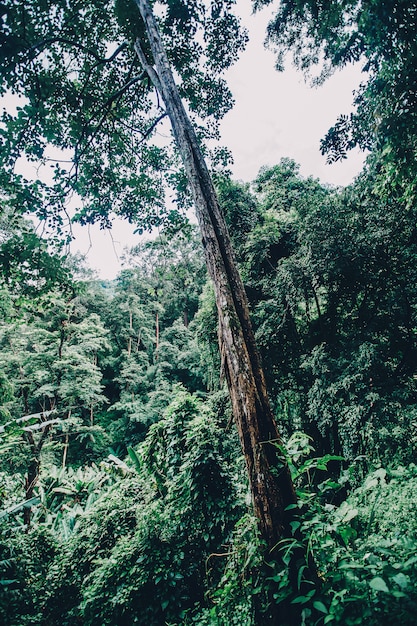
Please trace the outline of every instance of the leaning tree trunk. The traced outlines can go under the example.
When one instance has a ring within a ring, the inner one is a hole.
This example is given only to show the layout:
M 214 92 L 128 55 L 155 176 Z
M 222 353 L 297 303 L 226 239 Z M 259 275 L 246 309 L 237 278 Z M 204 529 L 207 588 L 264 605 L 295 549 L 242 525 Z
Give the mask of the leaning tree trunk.
M 273 415 L 267 393 L 265 379 L 256 345 L 250 318 L 247 298 L 241 278 L 237 269 L 227 228 L 206 163 L 203 156 L 193 127 L 184 108 L 176 86 L 152 10 L 147 0 L 135 0 L 144 21 L 155 65 L 149 63 L 139 40 L 135 42 L 135 49 L 140 61 L 163 100 L 184 165 L 191 190 L 200 227 L 208 270 L 214 285 L 219 323 L 219 345 L 230 394 L 234 419 L 236 423 L 246 463 L 254 508 L 261 536 L 265 542 L 268 550 L 272 552 L 282 538 L 292 536 L 290 524 L 292 513 L 286 508 L 296 503 L 296 497 L 289 469 L 280 450 L 282 443 Z
M 42 433 L 37 443 L 36 442 L 33 433 L 29 430 L 23 431 L 23 436 L 25 440 L 29 445 L 30 455 L 25 483 L 25 500 L 28 501 L 32 499 L 35 487 L 39 479 L 40 471 L 40 457 L 42 449 L 50 430 L 50 425 L 46 424 L 43 428 Z M 32 511 L 31 505 L 24 508 L 23 519 L 27 534 L 29 532 L 31 523 Z

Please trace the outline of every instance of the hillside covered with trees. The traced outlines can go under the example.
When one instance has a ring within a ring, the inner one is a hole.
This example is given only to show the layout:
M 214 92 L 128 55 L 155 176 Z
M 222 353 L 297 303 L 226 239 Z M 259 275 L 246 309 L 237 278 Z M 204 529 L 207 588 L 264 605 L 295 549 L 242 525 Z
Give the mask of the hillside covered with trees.
M 254 182 L 235 182 L 228 173 L 229 152 L 212 146 L 218 139 L 218 122 L 233 103 L 222 74 L 237 58 L 248 38 L 231 3 L 116 1 L 6 1 L 1 9 L 2 92 L 13 103 L 3 114 L 1 126 L 0 303 L 0 621 L 7 626 L 237 625 L 414 625 L 417 606 L 417 464 L 417 268 L 415 4 L 411 2 L 280 2 L 267 34 L 280 66 L 288 53 L 306 74 L 318 68 L 321 81 L 336 67 L 360 61 L 366 71 L 351 116 L 341 116 L 323 139 L 322 149 L 331 161 L 343 158 L 354 145 L 370 151 L 362 174 L 345 190 L 300 175 L 298 165 L 286 157 L 273 167 L 262 167 Z M 93 278 L 80 260 L 65 253 L 72 222 L 109 224 L 117 213 L 143 231 L 158 227 L 161 234 L 128 251 L 129 267 L 112 282 Z M 162 142 L 155 131 L 170 120 L 173 135 Z M 199 225 L 188 223 L 189 207 L 194 205 Z

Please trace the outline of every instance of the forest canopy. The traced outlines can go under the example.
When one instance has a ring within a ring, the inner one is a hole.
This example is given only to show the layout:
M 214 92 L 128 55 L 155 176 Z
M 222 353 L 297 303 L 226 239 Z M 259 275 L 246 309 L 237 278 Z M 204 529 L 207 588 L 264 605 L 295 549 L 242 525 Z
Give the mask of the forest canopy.
M 208 148 L 218 139 L 218 122 L 234 102 L 222 75 L 243 49 L 248 38 L 232 2 L 171 1 L 153 6 L 144 1 L 53 1 L 4 2 L 1 8 L 2 93 L 10 103 L 1 120 L 0 309 L 0 619 L 8 626 L 104 626 L 181 624 L 255 626 L 268 623 L 284 626 L 334 624 L 414 625 L 417 599 L 416 502 L 417 391 L 416 346 L 417 281 L 415 79 L 414 2 L 281 2 L 267 32 L 280 64 L 289 53 L 303 72 L 319 64 L 322 78 L 339 66 L 360 61 L 366 70 L 351 117 L 339 119 L 321 143 L 330 160 L 341 159 L 354 144 L 370 151 L 363 172 L 344 190 L 301 176 L 298 164 L 286 157 L 274 166 L 262 166 L 255 181 L 233 182 L 227 170 L 228 150 Z M 128 251 L 130 265 L 112 282 L 92 278 L 78 260 L 63 254 L 72 222 L 109 224 L 117 213 L 143 231 L 161 226 L 161 234 Z M 185 212 L 195 203 L 200 227 L 189 224 Z M 172 124 L 172 135 L 159 142 L 156 129 Z M 250 367 L 249 383 L 234 380 Z M 253 421 L 246 424 L 238 412 L 243 407 Z M 262 520 L 262 504 L 272 507 Z

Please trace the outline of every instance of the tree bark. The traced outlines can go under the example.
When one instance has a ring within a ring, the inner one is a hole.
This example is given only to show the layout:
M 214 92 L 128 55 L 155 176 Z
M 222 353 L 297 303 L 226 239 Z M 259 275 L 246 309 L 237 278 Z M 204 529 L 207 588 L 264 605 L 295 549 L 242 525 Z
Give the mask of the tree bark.
M 155 356 L 155 362 L 158 358 L 159 344 L 159 330 L 160 332 L 159 323 L 159 315 L 158 310 L 156 310 L 155 321 L 155 331 L 156 337 Z
M 30 432 L 25 433 L 25 437 L 30 449 L 30 456 L 25 483 L 25 499 L 28 501 L 33 497 L 34 489 L 39 477 L 40 461 L 37 447 L 32 433 Z M 24 508 L 23 517 L 24 524 L 26 528 L 26 532 L 29 532 L 31 521 L 31 507 L 28 506 Z
M 265 543 L 270 558 L 275 558 L 277 545 L 283 538 L 293 537 L 290 523 L 293 518 L 293 507 L 288 511 L 289 505 L 294 505 L 297 500 L 289 469 L 282 451 L 282 443 L 269 402 L 264 375 L 250 319 L 247 296 L 237 268 L 229 234 L 212 181 L 194 130 L 180 98 L 151 7 L 147 0 L 135 0 L 144 21 L 155 65 L 150 64 L 138 39 L 135 44 L 135 49 L 143 67 L 164 101 L 167 113 L 170 119 L 174 136 L 182 158 L 191 190 L 202 237 L 207 267 L 214 285 L 219 322 L 218 339 L 231 400 L 233 413 L 246 463 L 254 509 L 262 539 Z M 278 616 L 273 610 L 272 622 L 279 624 L 290 623 L 295 626 L 291 607 L 285 615 Z M 311 558 L 308 578 L 317 583 L 317 576 Z
M 25 484 L 25 499 L 30 500 L 33 496 L 35 487 L 38 481 L 40 473 L 40 456 L 42 448 L 50 431 L 50 425 L 46 425 L 43 429 L 38 442 L 36 443 L 33 433 L 29 431 L 24 432 L 24 440 L 28 443 L 30 451 L 30 456 Z M 32 508 L 28 506 L 24 508 L 23 519 L 26 528 L 26 532 L 29 532 L 31 522 Z
M 246 462 L 254 507 L 261 534 L 269 550 L 273 550 L 282 537 L 290 535 L 289 516 L 285 507 L 296 502 L 296 496 L 288 467 L 279 449 L 282 444 L 268 399 L 264 375 L 261 365 L 250 320 L 248 303 L 243 284 L 236 266 L 233 250 L 225 221 L 217 199 L 216 193 L 195 133 L 180 98 L 151 8 L 147 0 L 135 0 L 144 21 L 155 65 L 150 65 L 142 48 L 140 41 L 136 41 L 135 49 L 144 68 L 164 101 L 189 182 L 201 231 L 207 266 L 214 285 L 219 321 L 219 341 L 235 419 Z
M 129 308 L 129 333 L 128 344 L 127 348 L 128 356 L 130 357 L 132 349 L 132 344 L 133 324 L 133 314 L 131 310 Z

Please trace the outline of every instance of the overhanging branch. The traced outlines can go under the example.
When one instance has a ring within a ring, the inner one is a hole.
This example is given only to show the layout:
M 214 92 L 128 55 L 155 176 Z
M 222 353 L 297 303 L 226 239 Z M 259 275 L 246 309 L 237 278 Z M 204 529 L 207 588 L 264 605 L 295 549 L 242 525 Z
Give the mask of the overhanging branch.
M 29 54 L 38 50 L 38 54 L 42 52 L 44 48 L 53 43 L 61 43 L 66 44 L 84 52 L 85 52 L 94 58 L 97 62 L 96 66 L 98 65 L 112 62 L 119 54 L 123 50 L 127 48 L 127 43 L 125 42 L 120 45 L 108 58 L 104 58 L 98 55 L 96 51 L 74 40 L 62 37 L 50 37 L 34 44 L 24 52 Z

